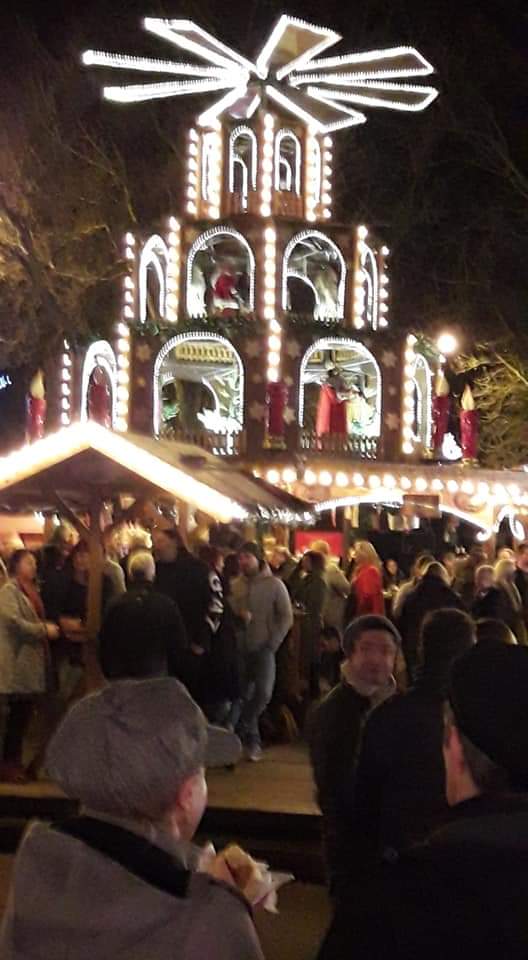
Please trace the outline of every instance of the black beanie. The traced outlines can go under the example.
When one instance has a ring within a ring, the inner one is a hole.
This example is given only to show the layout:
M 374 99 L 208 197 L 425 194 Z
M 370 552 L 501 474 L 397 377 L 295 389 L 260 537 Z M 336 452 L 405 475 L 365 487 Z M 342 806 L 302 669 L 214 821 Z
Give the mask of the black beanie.
M 353 620 L 346 628 L 343 638 L 342 645 L 345 656 L 349 656 L 359 637 L 362 633 L 372 630 L 382 630 L 388 632 L 394 640 L 397 646 L 401 646 L 401 637 L 397 629 L 389 619 L 383 616 L 374 614 L 370 614 L 361 616 Z
M 455 662 L 452 668 L 449 697 L 457 728 L 492 761 L 508 773 L 512 785 L 518 789 L 528 789 L 528 648 L 518 646 L 478 644 Z

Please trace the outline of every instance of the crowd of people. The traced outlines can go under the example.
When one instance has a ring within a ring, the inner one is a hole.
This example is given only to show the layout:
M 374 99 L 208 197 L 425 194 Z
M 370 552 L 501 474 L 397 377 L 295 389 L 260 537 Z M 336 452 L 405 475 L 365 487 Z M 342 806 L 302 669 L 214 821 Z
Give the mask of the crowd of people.
M 47 769 L 68 795 L 80 799 L 88 812 L 80 826 L 34 827 L 21 848 L 3 934 L 8 958 L 27 957 L 36 930 L 22 905 L 35 894 L 45 906 L 52 944 L 68 940 L 71 955 L 81 956 L 75 937 L 94 938 L 91 922 L 82 918 L 84 889 L 90 877 L 102 890 L 98 913 L 114 954 L 129 945 L 128 957 L 150 930 L 149 955 L 164 957 L 180 942 L 184 956 L 260 958 L 260 947 L 236 881 L 223 862 L 203 877 L 192 839 L 206 805 L 205 764 L 235 764 L 241 750 L 250 762 L 262 758 L 262 731 L 284 685 L 282 655 L 296 647 L 296 684 L 322 817 L 324 858 L 335 915 L 320 951 L 320 960 L 354 957 L 458 956 L 457 946 L 493 944 L 502 957 L 525 957 L 528 946 L 523 899 L 528 890 L 522 834 L 528 811 L 528 696 L 528 543 L 500 550 L 492 565 L 480 544 L 463 557 L 451 551 L 418 555 L 406 580 L 394 558 L 382 562 L 370 541 L 356 541 L 348 565 L 332 557 L 327 541 L 315 538 L 301 558 L 278 546 L 267 554 L 256 541 L 241 542 L 228 551 L 203 542 L 191 553 L 172 522 L 162 520 L 150 531 L 119 539 L 107 535 L 97 659 L 107 685 L 96 695 L 84 698 L 88 552 L 66 524 L 56 528 L 51 540 L 35 554 L 12 541 L 1 546 L 6 581 L 0 589 L 0 692 L 5 706 L 2 779 L 20 781 L 39 774 L 47 754 Z M 74 861 L 76 881 L 68 889 L 68 930 L 57 904 L 66 892 L 61 878 Z M 111 884 L 128 921 L 121 926 L 104 894 Z M 149 924 L 134 877 L 150 885 L 148 907 L 158 919 Z M 190 902 L 165 920 L 166 894 Z M 195 930 L 189 917 L 202 910 L 202 921 Z M 27 763 L 31 721 L 36 729 Z

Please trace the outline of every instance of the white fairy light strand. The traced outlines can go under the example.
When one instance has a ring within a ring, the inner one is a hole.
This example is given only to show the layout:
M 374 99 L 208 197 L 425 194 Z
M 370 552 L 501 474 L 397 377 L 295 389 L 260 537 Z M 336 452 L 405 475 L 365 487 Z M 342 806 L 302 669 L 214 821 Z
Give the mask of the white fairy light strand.
M 179 282 L 181 247 L 181 227 L 179 221 L 174 217 L 170 217 L 168 224 L 169 228 L 168 239 L 167 289 L 166 302 L 166 317 L 169 322 L 174 324 L 177 323 L 179 307 Z
M 301 191 L 301 160 L 302 150 L 300 141 L 296 134 L 291 130 L 287 128 L 283 128 L 277 132 L 275 139 L 275 190 L 280 190 L 281 176 L 281 163 L 286 165 L 290 171 L 290 183 L 285 190 L 294 191 L 296 195 L 300 195 Z M 281 150 L 282 145 L 285 140 L 290 140 L 294 145 L 295 158 L 294 161 L 294 171 L 291 170 L 289 159 L 283 156 Z
M 263 314 L 268 323 L 267 382 L 278 382 L 280 378 L 280 370 L 282 339 L 281 327 L 276 318 L 276 230 L 270 226 L 265 228 L 263 237 L 264 267 Z
M 91 344 L 87 349 L 83 365 L 81 383 L 81 422 L 85 422 L 89 419 L 88 398 L 90 378 L 97 366 L 104 369 L 109 378 L 112 392 L 112 411 L 111 416 L 112 426 L 115 426 L 117 417 L 117 404 L 118 400 L 128 399 L 128 384 L 118 384 L 118 373 L 115 353 L 108 341 L 101 340 Z
M 128 269 L 123 281 L 123 312 L 122 321 L 116 324 L 116 351 L 118 372 L 117 377 L 119 384 L 128 391 L 130 379 L 130 323 L 135 317 L 134 307 L 135 283 L 133 277 L 136 261 L 136 239 L 130 232 L 125 235 L 125 258 Z M 124 395 L 116 401 L 114 428 L 122 433 L 128 430 L 129 397 Z
M 61 372 L 61 413 L 60 418 L 62 426 L 68 426 L 71 421 L 71 403 L 72 361 L 69 342 L 65 339 L 63 341 L 63 348 Z
M 237 115 L 249 118 L 257 108 L 262 96 L 259 83 L 268 79 L 265 89 L 268 96 L 293 115 L 314 126 L 320 132 L 328 132 L 366 121 L 363 114 L 344 105 L 342 100 L 398 110 L 424 110 L 438 94 L 432 87 L 410 87 L 392 81 L 431 74 L 434 68 L 413 47 L 399 47 L 320 59 L 320 54 L 342 38 L 333 31 L 283 14 L 277 22 L 254 63 L 223 43 L 189 20 L 146 18 L 143 23 L 146 30 L 205 61 L 205 66 L 89 50 L 82 57 L 85 65 L 170 75 L 176 78 L 168 81 L 105 87 L 104 97 L 121 102 L 136 102 L 148 99 L 227 90 L 225 94 L 200 116 L 198 123 L 206 127 L 237 102 Z M 333 90 L 322 90 L 313 84 L 334 85 Z M 344 94 L 335 88 L 341 86 L 349 88 Z
M 157 438 L 160 432 L 161 420 L 160 388 L 161 384 L 161 368 L 166 357 L 179 345 L 183 343 L 196 341 L 200 342 L 209 341 L 219 344 L 231 352 L 237 365 L 239 373 L 239 385 L 240 401 L 239 406 L 241 423 L 243 427 L 244 407 L 244 368 L 242 360 L 239 354 L 227 339 L 217 334 L 201 332 L 190 332 L 172 337 L 162 348 L 158 354 L 154 365 L 153 384 L 153 426 L 154 434 Z
M 214 239 L 215 237 L 230 236 L 236 239 L 246 250 L 248 254 L 249 264 L 249 278 L 250 282 L 249 293 L 249 308 L 253 312 L 255 304 L 255 257 L 252 249 L 249 243 L 243 235 L 233 228 L 228 226 L 219 225 L 206 231 L 195 240 L 190 249 L 187 260 L 187 269 L 186 273 L 187 283 L 187 312 L 189 316 L 193 315 L 191 291 L 192 279 L 192 270 L 194 259 L 197 253 L 204 249 L 209 241 Z
M 376 414 L 374 422 L 374 435 L 379 437 L 381 432 L 382 384 L 382 377 L 379 365 L 375 357 L 365 345 L 359 341 L 347 338 L 323 338 L 312 344 L 305 353 L 301 363 L 299 389 L 298 421 L 300 426 L 304 426 L 305 384 L 305 376 L 308 364 L 314 353 L 325 350 L 348 349 L 356 351 L 361 357 L 372 363 L 376 374 Z
M 406 456 L 412 455 L 414 451 L 414 443 L 415 437 L 412 424 L 406 422 L 406 414 L 414 412 L 414 394 L 415 384 L 414 380 L 416 361 L 416 354 L 414 349 L 417 339 L 413 334 L 409 334 L 406 339 L 406 343 L 404 357 L 404 367 L 403 390 L 402 442 L 401 447 L 402 453 Z
M 282 275 L 282 307 L 286 312 L 288 305 L 288 288 L 287 284 L 288 268 L 289 259 L 296 245 L 302 241 L 313 237 L 322 241 L 335 253 L 340 264 L 341 272 L 338 285 L 337 305 L 338 309 L 338 316 L 341 320 L 344 314 L 344 309 L 346 282 L 346 264 L 342 252 L 334 241 L 329 237 L 317 230 L 312 230 L 308 229 L 296 235 L 290 240 L 285 250 L 283 258 Z
M 146 242 L 140 254 L 139 271 L 139 315 L 140 323 L 145 324 L 147 320 L 148 280 L 148 268 L 153 265 L 159 282 L 159 302 L 158 306 L 160 317 L 166 318 L 166 276 L 169 256 L 167 247 L 163 239 L 158 235 L 153 235 Z

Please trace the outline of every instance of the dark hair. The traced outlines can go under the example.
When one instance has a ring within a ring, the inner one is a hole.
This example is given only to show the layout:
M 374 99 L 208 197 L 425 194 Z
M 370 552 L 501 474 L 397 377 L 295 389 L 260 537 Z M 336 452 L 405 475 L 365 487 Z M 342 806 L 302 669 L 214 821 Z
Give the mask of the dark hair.
M 351 622 L 347 627 L 344 634 L 342 643 L 344 655 L 349 657 L 360 638 L 365 632 L 375 630 L 382 630 L 389 633 L 397 646 L 401 646 L 401 638 L 397 629 L 389 619 L 380 615 L 371 614 L 358 617 Z
M 176 527 L 167 527 L 159 525 L 155 525 L 152 532 L 157 531 L 165 535 L 169 539 L 176 543 L 179 549 L 180 548 L 184 547 L 182 537 L 179 531 Z
M 456 658 L 460 656 L 473 646 L 476 638 L 474 622 L 469 615 L 459 609 L 440 609 L 427 614 L 424 620 L 421 631 L 421 643 L 423 654 L 423 663 L 425 669 L 432 666 L 439 667 L 449 667 Z
M 520 554 L 524 553 L 524 552 L 528 551 L 528 540 L 524 541 L 517 546 L 517 553 Z
M 322 627 L 321 632 L 321 636 L 323 637 L 337 639 L 341 644 L 341 631 L 337 627 L 327 624 Z
M 326 563 L 325 556 L 321 552 L 314 550 L 309 550 L 304 553 L 303 559 L 307 557 L 310 561 L 311 566 L 312 570 L 322 573 L 325 569 Z
M 445 734 L 443 740 L 447 740 L 448 726 L 455 726 L 462 745 L 465 760 L 473 781 L 481 793 L 492 794 L 500 793 L 510 788 L 510 779 L 507 771 L 492 760 L 471 741 L 458 727 L 456 718 L 450 704 L 446 702 L 444 708 Z
M 19 564 L 25 555 L 32 555 L 32 551 L 26 548 L 21 548 L 16 550 L 15 550 L 9 559 L 8 564 L 8 571 L 9 575 L 13 577 L 16 576 Z
M 223 575 L 223 579 L 226 586 L 228 585 L 231 578 L 238 576 L 240 572 L 238 553 L 230 553 L 225 557 Z
M 198 558 L 208 566 L 215 569 L 218 562 L 223 556 L 223 552 L 217 547 L 206 544 L 202 544 L 198 549 L 197 554 Z
M 476 638 L 478 644 L 499 644 L 503 643 L 509 645 L 515 644 L 516 640 L 515 636 L 510 628 L 501 620 L 493 618 L 484 618 L 477 621 L 476 626 Z

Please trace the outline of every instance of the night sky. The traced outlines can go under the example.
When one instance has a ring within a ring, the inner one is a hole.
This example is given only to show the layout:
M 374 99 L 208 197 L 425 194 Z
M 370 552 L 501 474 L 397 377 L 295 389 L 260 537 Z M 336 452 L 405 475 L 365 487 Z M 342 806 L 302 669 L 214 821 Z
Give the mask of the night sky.
M 423 115 L 368 110 L 368 124 L 336 136 L 337 168 L 335 185 L 343 221 L 364 222 L 378 228 L 393 250 L 393 316 L 396 323 L 421 325 L 432 329 L 449 321 L 464 327 L 468 336 L 479 337 L 496 324 L 496 304 L 516 332 L 525 330 L 528 313 L 528 194 L 510 181 L 507 161 L 497 160 L 496 143 L 489 145 L 489 132 L 497 127 L 513 165 L 528 179 L 528 13 L 524 0 L 367 0 L 346 4 L 339 0 L 291 2 L 286 6 L 273 0 L 224 3 L 147 0 L 114 0 L 26 2 L 17 8 L 2 36 L 11 38 L 0 65 L 12 80 L 39 70 L 39 64 L 26 62 L 24 38 L 31 30 L 53 61 L 77 63 L 81 50 L 89 47 L 170 58 L 175 50 L 140 29 L 144 15 L 188 16 L 251 58 L 283 11 L 334 28 L 344 36 L 334 53 L 404 44 L 414 45 L 436 66 L 440 97 Z M 69 96 L 64 98 L 64 112 L 116 139 L 126 163 L 140 223 L 153 223 L 175 205 L 180 194 L 179 155 L 181 124 L 193 117 L 200 104 L 196 97 L 119 107 L 102 102 L 99 89 L 107 78 L 102 70 L 87 71 L 80 66 Z M 170 164 L 165 149 L 169 137 L 173 146 Z

